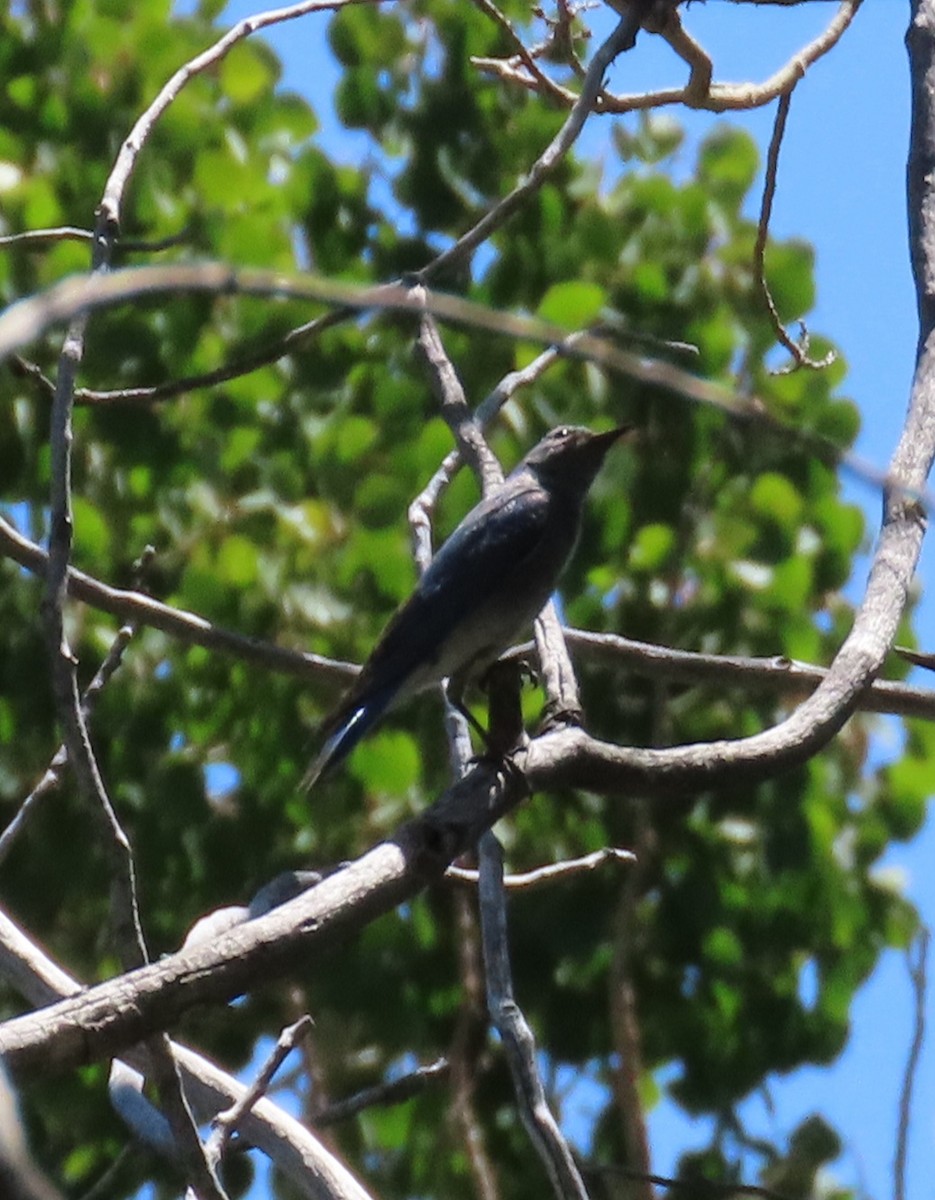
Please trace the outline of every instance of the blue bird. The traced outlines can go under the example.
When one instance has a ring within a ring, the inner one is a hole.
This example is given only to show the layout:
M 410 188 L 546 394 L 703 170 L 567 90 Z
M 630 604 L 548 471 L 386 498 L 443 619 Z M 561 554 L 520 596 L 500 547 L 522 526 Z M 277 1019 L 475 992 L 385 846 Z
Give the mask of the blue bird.
M 472 508 L 437 552 L 413 593 L 392 617 L 355 682 L 323 726 L 324 744 L 302 781 L 305 789 L 345 758 L 391 707 L 420 691 L 448 679 L 448 694 L 456 703 L 469 676 L 481 674 L 531 624 L 548 601 L 577 542 L 585 497 L 611 446 L 630 429 L 624 426 L 599 435 L 581 427 L 556 427 L 525 456 L 499 488 Z

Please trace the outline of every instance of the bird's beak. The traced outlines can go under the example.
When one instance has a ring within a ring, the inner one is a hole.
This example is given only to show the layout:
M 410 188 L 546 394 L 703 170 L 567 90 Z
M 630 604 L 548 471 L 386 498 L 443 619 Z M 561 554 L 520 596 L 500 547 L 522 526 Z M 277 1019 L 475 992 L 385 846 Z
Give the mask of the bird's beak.
M 636 433 L 636 427 L 628 424 L 619 426 L 604 433 L 595 435 L 595 441 L 599 443 L 606 453 L 614 444 L 621 440 L 632 440 Z

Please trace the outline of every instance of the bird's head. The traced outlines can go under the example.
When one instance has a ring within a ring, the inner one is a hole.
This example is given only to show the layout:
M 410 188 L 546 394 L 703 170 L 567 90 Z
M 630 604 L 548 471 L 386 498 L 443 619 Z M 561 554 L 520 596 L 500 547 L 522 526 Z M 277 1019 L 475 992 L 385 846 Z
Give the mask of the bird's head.
M 551 431 L 529 451 L 517 469 L 531 471 L 544 486 L 584 496 L 597 474 L 609 449 L 632 430 L 632 426 L 620 426 L 604 433 L 595 433 L 586 428 L 577 426 L 560 426 Z

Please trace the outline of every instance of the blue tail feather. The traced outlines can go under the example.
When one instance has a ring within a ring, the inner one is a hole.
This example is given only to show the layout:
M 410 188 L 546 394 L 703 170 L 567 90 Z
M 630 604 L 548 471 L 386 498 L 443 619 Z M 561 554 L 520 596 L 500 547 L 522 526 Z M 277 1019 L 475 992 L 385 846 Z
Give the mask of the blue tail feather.
M 346 757 L 381 717 L 395 694 L 393 689 L 365 698 L 351 709 L 346 717 L 326 740 L 320 751 L 309 767 L 302 780 L 301 786 L 303 790 L 309 790 L 321 776 L 326 774 Z

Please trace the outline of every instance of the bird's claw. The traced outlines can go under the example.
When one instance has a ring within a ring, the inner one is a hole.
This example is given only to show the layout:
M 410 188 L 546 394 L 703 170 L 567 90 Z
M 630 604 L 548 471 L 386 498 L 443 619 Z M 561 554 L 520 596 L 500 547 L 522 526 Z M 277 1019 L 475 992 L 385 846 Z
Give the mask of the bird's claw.
M 584 715 L 583 710 L 577 707 L 566 707 L 546 705 L 538 729 L 539 734 L 551 732 L 557 729 L 570 727 L 579 728 L 583 727 Z
M 489 749 L 480 754 L 472 756 L 468 761 L 467 770 L 486 767 L 518 782 L 525 783 L 525 775 L 514 759 L 515 752 L 524 748 L 528 742 L 528 738 L 524 738 L 522 743 L 506 751 L 498 752 Z

